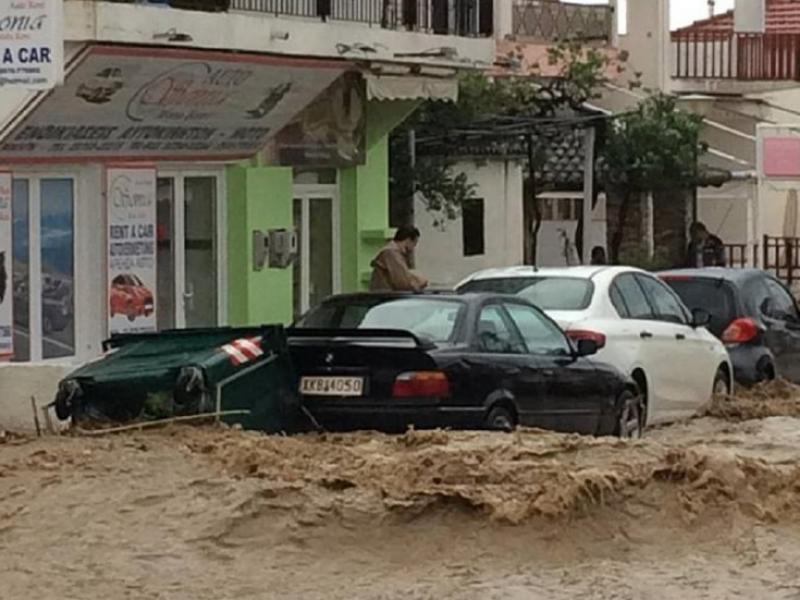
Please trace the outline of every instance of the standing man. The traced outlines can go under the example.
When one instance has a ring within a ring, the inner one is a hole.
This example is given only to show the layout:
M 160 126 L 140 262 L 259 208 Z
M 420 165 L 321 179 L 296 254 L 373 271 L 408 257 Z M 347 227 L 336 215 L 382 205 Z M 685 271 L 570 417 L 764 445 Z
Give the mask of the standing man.
M 371 262 L 372 272 L 369 288 L 371 292 L 402 291 L 420 292 L 428 286 L 428 282 L 425 278 L 415 274 L 409 269 L 409 260 L 419 241 L 420 233 L 416 227 L 410 226 L 401 226 L 397 231 L 392 242 L 386 245 Z
M 720 238 L 710 233 L 702 222 L 694 222 L 690 228 L 690 242 L 687 251 L 685 266 L 689 268 L 720 267 L 726 266 L 725 250 L 724 245 Z

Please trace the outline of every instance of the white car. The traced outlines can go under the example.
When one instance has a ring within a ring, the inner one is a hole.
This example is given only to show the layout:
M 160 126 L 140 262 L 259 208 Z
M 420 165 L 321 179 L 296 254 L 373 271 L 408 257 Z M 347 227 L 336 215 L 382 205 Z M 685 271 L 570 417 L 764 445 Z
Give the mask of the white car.
M 613 365 L 636 381 L 643 395 L 642 427 L 673 421 L 691 416 L 715 394 L 730 394 L 733 389 L 732 366 L 724 345 L 706 329 L 710 316 L 702 311 L 690 312 L 672 290 L 658 278 L 644 271 L 629 267 L 586 266 L 549 269 L 518 267 L 486 270 L 474 274 L 458 285 L 458 292 L 487 292 L 517 294 L 540 307 L 563 328 L 572 339 L 593 339 L 601 348 L 596 359 Z

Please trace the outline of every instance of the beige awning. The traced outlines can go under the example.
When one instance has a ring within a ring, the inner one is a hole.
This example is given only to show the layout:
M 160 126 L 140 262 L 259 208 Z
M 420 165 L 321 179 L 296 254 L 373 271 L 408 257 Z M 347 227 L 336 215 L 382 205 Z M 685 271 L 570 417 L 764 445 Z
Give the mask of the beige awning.
M 458 80 L 454 78 L 446 78 L 365 74 L 367 86 L 367 98 L 373 100 L 442 100 L 455 102 L 458 98 Z

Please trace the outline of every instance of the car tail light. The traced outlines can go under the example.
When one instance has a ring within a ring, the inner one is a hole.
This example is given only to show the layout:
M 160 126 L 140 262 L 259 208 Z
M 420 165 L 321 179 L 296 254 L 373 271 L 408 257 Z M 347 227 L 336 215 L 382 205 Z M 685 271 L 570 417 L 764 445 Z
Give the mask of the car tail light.
M 730 323 L 722 335 L 722 341 L 726 343 L 743 343 L 751 341 L 759 335 L 759 328 L 757 324 L 753 319 L 747 318 L 739 318 Z
M 431 371 L 429 372 L 415 372 L 403 373 L 396 378 L 393 388 L 393 396 L 397 398 L 420 397 L 442 397 L 449 396 L 450 392 L 450 386 L 449 381 L 445 373 L 437 371 Z
M 570 339 L 576 342 L 580 340 L 589 340 L 594 341 L 599 349 L 604 347 L 606 343 L 606 335 L 597 331 L 573 329 L 575 330 L 567 330 L 566 333 Z

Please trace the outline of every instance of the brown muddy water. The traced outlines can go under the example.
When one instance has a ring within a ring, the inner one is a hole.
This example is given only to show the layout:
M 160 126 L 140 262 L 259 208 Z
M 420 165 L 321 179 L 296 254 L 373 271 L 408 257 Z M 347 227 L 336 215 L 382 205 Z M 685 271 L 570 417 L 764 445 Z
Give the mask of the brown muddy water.
M 800 398 L 795 387 L 776 384 L 734 398 L 716 400 L 704 417 L 650 432 L 645 440 L 630 442 L 528 431 L 506 434 L 455 432 L 412 432 L 395 437 L 369 433 L 271 437 L 234 430 L 180 427 L 100 438 L 61 437 L 37 440 L 0 436 L 0 599 L 272 599 L 668 599 L 799 599 L 800 595 Z

